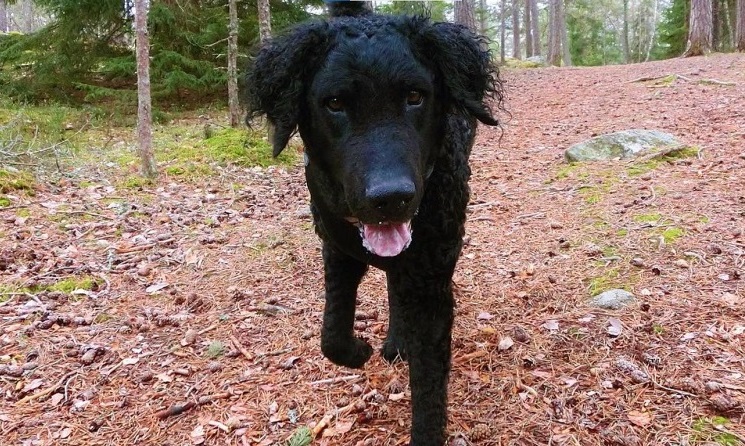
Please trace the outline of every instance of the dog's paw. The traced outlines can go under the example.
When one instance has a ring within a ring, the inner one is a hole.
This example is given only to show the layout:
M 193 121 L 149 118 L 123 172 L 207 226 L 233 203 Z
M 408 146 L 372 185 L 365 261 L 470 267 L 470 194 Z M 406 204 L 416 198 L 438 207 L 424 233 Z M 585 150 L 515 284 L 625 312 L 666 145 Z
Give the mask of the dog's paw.
M 336 339 L 332 342 L 322 342 L 322 352 L 326 358 L 338 365 L 354 368 L 362 368 L 365 363 L 369 360 L 373 353 L 373 349 L 365 340 L 358 338 L 352 338 L 347 341 L 343 341 Z
M 390 363 L 393 363 L 397 361 L 407 361 L 408 356 L 402 342 L 399 339 L 388 336 L 385 341 L 383 345 L 381 353 L 384 359 Z

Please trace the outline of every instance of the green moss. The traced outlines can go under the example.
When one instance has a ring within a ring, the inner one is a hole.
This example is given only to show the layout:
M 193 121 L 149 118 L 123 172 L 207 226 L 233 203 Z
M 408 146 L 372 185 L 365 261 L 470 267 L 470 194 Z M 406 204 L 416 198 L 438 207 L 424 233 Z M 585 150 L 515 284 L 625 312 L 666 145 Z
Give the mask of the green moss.
M 616 288 L 620 288 L 628 290 L 628 286 L 624 285 L 618 280 L 620 275 L 618 269 L 613 268 L 608 270 L 601 276 L 590 279 L 588 285 L 588 291 L 591 296 L 594 296 L 610 289 Z
M 25 172 L 19 171 L 13 171 L 4 169 L 0 169 L 0 193 L 6 194 L 15 191 L 26 191 L 32 194 L 35 183 L 31 175 Z
M 313 439 L 312 431 L 306 426 L 298 427 L 286 443 L 285 446 L 307 446 L 311 444 Z
M 629 176 L 639 176 L 649 172 L 657 168 L 662 165 L 683 159 L 697 157 L 699 152 L 699 148 L 690 146 L 685 146 L 664 155 L 658 157 L 635 163 L 627 167 L 626 171 Z
M 94 319 L 94 323 L 98 324 L 107 322 L 108 321 L 113 319 L 113 316 L 107 313 L 101 312 L 102 313 L 98 313 Z
M 632 218 L 634 222 L 643 223 L 657 223 L 662 219 L 662 215 L 658 213 L 652 213 L 648 214 L 643 214 L 637 215 Z
M 83 276 L 79 277 L 71 277 L 57 282 L 47 288 L 50 291 L 57 291 L 69 294 L 76 290 L 85 290 L 89 291 L 97 287 L 98 283 L 96 278 L 89 276 Z
M 545 65 L 541 63 L 537 62 L 518 59 L 511 58 L 505 60 L 505 66 L 510 68 L 525 69 L 531 69 L 544 67 Z
M 675 227 L 669 227 L 664 230 L 661 234 L 666 244 L 672 244 L 685 235 L 685 231 L 683 229 Z
M 12 203 L 10 199 L 4 196 L 0 196 L 0 208 L 5 207 L 10 207 L 11 203 Z
M 18 210 L 17 208 L 16 214 L 18 217 L 27 218 L 31 216 L 31 213 L 29 209 L 25 208 L 19 208 Z
M 699 418 L 692 423 L 691 428 L 694 432 L 695 443 L 700 443 L 713 442 L 720 445 L 729 446 L 737 446 L 742 444 L 738 438 L 734 435 L 726 432 L 722 432 L 715 427 L 718 426 L 724 426 L 731 423 L 726 417 L 716 416 L 711 418 Z
M 211 160 L 245 166 L 260 166 L 264 167 L 277 164 L 288 165 L 294 164 L 297 157 L 297 151 L 290 147 L 286 148 L 278 158 L 272 158 L 272 146 L 258 133 L 252 133 L 245 130 L 228 128 L 216 132 L 209 138 L 204 140 L 202 145 L 203 153 Z
M 206 352 L 207 357 L 214 359 L 224 354 L 225 347 L 223 343 L 219 341 L 212 341 L 209 345 Z
M 652 329 L 653 333 L 659 335 L 663 334 L 665 331 L 664 327 L 662 325 L 658 324 L 654 323 L 656 324 L 653 324 Z
M 555 179 L 559 180 L 569 178 L 577 169 L 580 165 L 579 163 L 567 163 L 569 164 L 562 165 L 557 171 L 555 175 Z
M 125 179 L 120 183 L 121 187 L 129 189 L 143 189 L 148 186 L 154 186 L 154 181 L 150 179 L 144 177 L 138 176 L 130 176 Z
M 629 232 L 628 229 L 623 228 L 616 230 L 616 235 L 619 237 L 625 237 L 627 236 Z
M 590 205 L 599 203 L 601 201 L 603 196 L 603 192 L 600 188 L 591 186 L 584 186 L 579 188 L 579 194 L 583 197 L 585 202 Z

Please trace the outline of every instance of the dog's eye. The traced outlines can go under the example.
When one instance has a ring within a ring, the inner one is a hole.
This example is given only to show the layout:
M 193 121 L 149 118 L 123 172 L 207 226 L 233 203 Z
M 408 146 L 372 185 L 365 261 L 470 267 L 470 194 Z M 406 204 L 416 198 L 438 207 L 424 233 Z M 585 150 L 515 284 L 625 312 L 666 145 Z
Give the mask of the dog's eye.
M 407 105 L 412 106 L 414 106 L 421 105 L 423 101 L 423 97 L 420 91 L 412 90 L 410 91 L 409 91 L 406 98 L 407 104 Z
M 326 101 L 326 107 L 332 112 L 340 112 L 344 110 L 344 104 L 342 100 L 338 98 L 334 97 L 332 97 Z

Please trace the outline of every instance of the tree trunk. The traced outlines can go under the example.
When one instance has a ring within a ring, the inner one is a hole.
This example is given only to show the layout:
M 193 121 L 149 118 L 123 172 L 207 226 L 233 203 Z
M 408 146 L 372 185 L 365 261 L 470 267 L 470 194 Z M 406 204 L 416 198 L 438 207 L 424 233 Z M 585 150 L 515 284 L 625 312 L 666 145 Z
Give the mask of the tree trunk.
M 533 55 L 537 56 L 541 56 L 541 41 L 540 37 L 539 24 L 539 17 L 537 0 L 530 0 L 531 6 L 531 23 L 532 27 L 533 47 Z
M 154 178 L 158 175 L 152 147 L 152 122 L 149 65 L 149 38 L 147 22 L 148 10 L 148 0 L 135 0 L 134 4 L 135 10 L 136 50 L 138 97 L 138 143 L 143 175 L 149 178 Z
M 521 59 L 520 38 L 520 0 L 513 0 L 512 9 L 512 15 L 513 37 L 513 58 L 517 59 Z
M 507 7 L 506 0 L 501 0 L 500 19 L 501 23 L 500 30 L 500 60 L 501 64 L 505 64 L 506 60 L 506 18 L 507 16 L 506 11 Z
M 561 43 L 563 58 L 563 66 L 571 66 L 572 64 L 566 21 L 564 5 L 564 0 L 560 0 L 557 2 L 558 6 L 558 18 L 560 27 L 561 39 Z
M 556 66 L 560 66 L 561 60 L 561 26 L 559 22 L 558 11 L 559 6 L 557 5 L 563 0 L 549 0 L 549 18 L 548 41 L 548 47 L 547 62 L 551 65 Z
M 524 15 L 525 46 L 526 59 L 534 55 L 533 48 L 533 42 L 531 20 L 531 0 L 525 0 Z
M 234 128 L 239 126 L 240 118 L 240 110 L 238 94 L 237 73 L 238 32 L 238 27 L 237 0 L 229 0 L 229 19 L 228 56 L 228 65 L 227 69 L 228 79 L 228 96 L 230 120 L 230 126 Z
M 486 36 L 488 28 L 488 6 L 485 0 L 479 0 L 479 17 L 480 33 Z
M 462 0 L 458 1 L 455 1 L 454 10 L 454 17 L 456 23 L 464 25 L 473 30 L 476 30 L 476 24 L 474 7 L 475 5 L 475 0 Z
M 7 7 L 6 0 L 0 0 L 0 32 L 9 32 L 8 24 L 8 20 Z
M 270 5 L 269 0 L 257 0 L 258 9 L 259 31 L 260 42 L 264 42 L 271 37 L 271 18 Z
M 745 0 L 737 0 L 736 7 L 736 21 L 735 28 L 736 30 L 735 47 L 738 51 L 745 52 Z
M 684 56 L 688 57 L 693 56 L 703 55 L 711 52 L 712 46 L 712 0 L 691 0 L 691 7 L 689 33 L 686 50 Z
M 631 61 L 629 39 L 629 16 L 628 12 L 629 0 L 623 0 L 623 30 L 622 43 L 624 59 L 624 63 L 629 64 Z
M 737 0 L 725 0 L 727 5 L 728 22 L 729 32 L 729 43 L 732 48 L 736 48 L 736 36 L 737 14 Z
M 651 52 L 655 42 L 656 32 L 656 27 L 658 19 L 658 2 L 655 0 L 653 3 L 653 8 L 652 19 L 647 21 L 649 26 L 648 31 L 649 36 L 648 45 L 646 51 L 645 62 L 649 60 L 651 56 Z M 714 0 L 715 2 L 720 0 Z
M 715 51 L 719 50 L 720 46 L 720 15 L 719 0 L 712 0 L 712 49 Z

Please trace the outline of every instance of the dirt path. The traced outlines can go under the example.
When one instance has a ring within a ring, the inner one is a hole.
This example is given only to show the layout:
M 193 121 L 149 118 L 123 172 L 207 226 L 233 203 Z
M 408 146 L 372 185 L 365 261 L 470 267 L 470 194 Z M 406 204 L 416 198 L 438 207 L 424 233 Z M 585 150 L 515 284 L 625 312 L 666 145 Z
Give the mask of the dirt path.
M 511 116 L 501 131 L 482 129 L 473 156 L 473 192 L 467 242 L 455 279 L 458 302 L 450 392 L 450 432 L 456 445 L 579 445 L 742 444 L 745 428 L 745 54 L 716 56 L 613 67 L 505 71 Z M 301 426 L 327 426 L 314 445 L 406 445 L 410 403 L 406 365 L 389 366 L 377 354 L 362 372 L 340 368 L 322 358 L 319 347 L 322 281 L 319 246 L 310 224 L 301 170 L 265 169 L 228 169 L 200 184 L 168 183 L 136 193 L 111 186 L 105 174 L 47 184 L 0 213 L 0 436 L 3 444 L 50 445 L 280 444 Z M 641 163 L 619 162 L 569 166 L 561 161 L 565 147 L 594 135 L 629 128 L 661 129 L 700 149 L 698 156 Z M 362 285 L 357 331 L 379 349 L 387 320 L 382 275 L 373 271 Z M 623 311 L 597 310 L 586 305 L 592 294 L 620 287 L 635 293 L 639 302 Z

